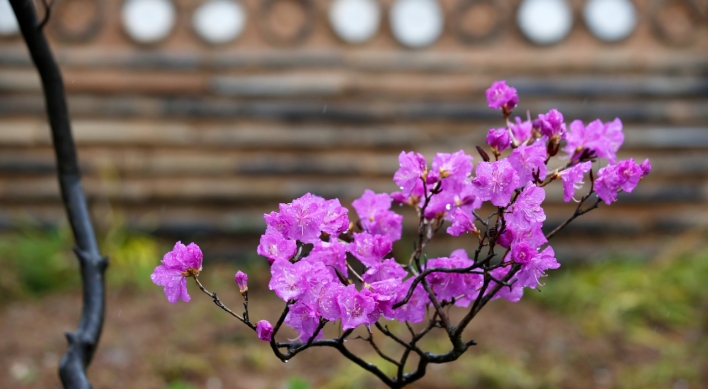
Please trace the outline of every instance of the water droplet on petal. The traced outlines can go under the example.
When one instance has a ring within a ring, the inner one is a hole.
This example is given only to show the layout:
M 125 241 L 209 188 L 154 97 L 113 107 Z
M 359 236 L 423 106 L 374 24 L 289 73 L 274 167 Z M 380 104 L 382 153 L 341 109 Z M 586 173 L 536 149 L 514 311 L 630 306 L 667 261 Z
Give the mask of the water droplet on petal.
M 401 185 L 400 190 L 404 190 L 404 186 L 403 188 Z
M 447 211 L 448 209 L 448 212 L 451 208 L 451 204 L 447 204 L 445 207 Z

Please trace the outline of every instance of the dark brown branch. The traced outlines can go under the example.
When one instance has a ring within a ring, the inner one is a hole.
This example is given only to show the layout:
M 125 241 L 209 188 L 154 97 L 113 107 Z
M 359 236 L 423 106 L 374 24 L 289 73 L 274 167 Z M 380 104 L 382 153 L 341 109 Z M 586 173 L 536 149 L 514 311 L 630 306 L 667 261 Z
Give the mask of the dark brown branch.
M 506 287 L 501 283 L 497 283 L 487 294 L 486 292 L 491 278 L 485 277 L 484 283 L 472 307 L 458 325 L 456 329 L 455 335 L 459 337 L 466 327 L 477 314 L 496 294 L 502 287 Z M 508 283 L 516 274 L 520 270 L 521 266 L 517 264 L 514 264 L 505 277 L 501 281 L 504 283 Z
M 485 259 L 466 268 L 429 268 L 420 273 L 413 281 L 406 295 L 406 297 L 392 306 L 394 309 L 402 306 L 408 303 L 414 292 L 416 286 L 428 275 L 435 273 L 459 273 L 484 274 L 481 272 L 475 272 L 474 269 L 478 269 L 485 263 L 486 263 L 494 257 L 493 254 L 486 257 Z
M 91 385 L 86 375 L 86 369 L 90 363 L 98 344 L 103 324 L 105 308 L 105 291 L 104 274 L 109 260 L 100 254 L 82 186 L 75 147 L 72 136 L 62 76 L 43 33 L 34 8 L 33 2 L 29 0 L 11 0 L 10 2 L 29 52 L 41 79 L 56 158 L 59 182 L 63 201 L 77 246 L 74 250 L 79 260 L 83 284 L 83 308 L 80 322 L 77 331 L 67 334 L 69 345 L 68 351 L 61 359 L 59 373 L 63 386 L 68 389 L 90 389 Z
M 556 228 L 552 231 L 546 235 L 546 239 L 549 240 L 569 224 L 575 219 L 580 216 L 594 209 L 598 208 L 601 201 L 599 198 L 589 207 L 585 209 L 581 209 L 584 202 L 590 197 L 593 192 L 590 192 L 582 198 L 577 207 L 574 213 L 569 218 Z
M 294 304 L 294 300 L 289 300 L 286 304 L 284 309 L 274 327 L 270 344 L 272 350 L 277 357 L 283 361 L 289 359 L 286 355 L 282 354 L 279 349 L 280 345 L 276 343 L 275 338 L 286 317 L 289 312 L 290 305 Z
M 445 329 L 450 332 L 451 328 L 451 324 L 449 318 L 445 312 L 442 306 L 438 300 L 437 297 L 429 284 L 425 278 L 422 278 L 422 282 L 423 286 L 427 293 L 435 309 L 438 316 L 440 317 Z
M 387 355 L 381 351 L 374 341 L 373 337 L 373 333 L 371 334 L 370 334 L 368 338 L 360 338 L 368 342 L 380 357 L 385 360 L 399 367 L 400 368 L 401 367 L 400 363 Z
M 313 341 L 306 347 L 302 347 L 305 343 L 276 343 L 272 340 L 271 345 L 276 348 L 291 348 L 298 350 L 297 353 L 311 347 L 331 347 L 336 349 L 345 357 L 359 366 L 375 375 L 386 385 L 391 388 L 399 388 L 403 386 L 399 384 L 380 370 L 376 365 L 369 363 L 357 356 L 345 347 L 344 341 L 349 334 L 351 334 L 352 330 L 348 330 L 339 339 L 330 339 Z M 286 360 L 295 355 L 293 354 L 287 353 L 288 358 L 282 360 Z M 278 352 L 278 356 L 283 354 Z
M 415 347 L 409 344 L 396 335 L 391 332 L 388 328 L 387 326 L 383 326 L 378 321 L 375 323 L 375 327 L 385 335 L 389 337 L 402 346 L 407 349 L 414 349 Z M 419 349 L 417 352 L 421 352 L 422 353 Z

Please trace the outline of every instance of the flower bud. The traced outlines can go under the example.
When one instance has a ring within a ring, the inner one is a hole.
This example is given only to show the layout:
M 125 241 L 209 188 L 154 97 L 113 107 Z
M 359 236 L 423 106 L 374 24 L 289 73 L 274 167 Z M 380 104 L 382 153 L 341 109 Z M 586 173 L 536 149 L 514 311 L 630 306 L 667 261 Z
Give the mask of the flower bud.
M 272 338 L 273 328 L 269 322 L 265 320 L 262 320 L 257 323 L 256 328 L 256 332 L 259 339 L 270 342 Z
M 508 128 L 499 128 L 497 129 L 490 129 L 486 138 L 487 144 L 491 146 L 494 151 L 497 155 L 509 147 L 511 143 L 511 139 Z
M 513 108 L 517 105 L 519 100 L 516 89 L 506 85 L 506 81 L 503 80 L 494 82 L 490 88 L 486 90 L 486 95 L 489 107 L 493 109 L 502 109 L 505 115 L 508 116 Z
M 248 290 L 248 278 L 247 274 L 246 274 L 239 270 L 235 275 L 235 281 L 237 284 L 240 290 L 241 295 L 244 296 Z

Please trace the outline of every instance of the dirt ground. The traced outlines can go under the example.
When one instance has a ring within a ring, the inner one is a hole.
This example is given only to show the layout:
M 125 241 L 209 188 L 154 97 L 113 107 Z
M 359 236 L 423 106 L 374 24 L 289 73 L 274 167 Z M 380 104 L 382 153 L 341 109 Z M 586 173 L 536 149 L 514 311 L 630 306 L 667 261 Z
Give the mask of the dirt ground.
M 265 342 L 259 341 L 251 331 L 215 307 L 208 298 L 190 286 L 192 302 L 172 305 L 166 302 L 159 287 L 139 291 L 109 292 L 106 323 L 99 348 L 88 373 L 96 388 L 197 388 L 218 389 L 243 388 L 294 388 L 293 377 L 298 377 L 314 388 L 383 388 L 379 382 L 332 350 L 308 350 L 285 364 L 276 359 Z M 576 325 L 531 301 L 523 301 L 516 304 L 500 301 L 491 302 L 468 329 L 467 335 L 480 343 L 458 361 L 440 366 L 431 366 L 426 377 L 411 388 L 617 388 L 617 371 L 624 365 L 641 363 L 656 357 L 653 350 L 635 347 L 621 339 L 584 336 Z M 57 373 L 59 359 L 67 347 L 63 332 L 75 329 L 79 317 L 80 294 L 73 292 L 40 299 L 9 303 L 0 308 L 0 372 L 2 388 L 60 388 Z M 251 291 L 251 318 L 275 321 L 282 306 L 267 290 Z M 231 285 L 222 285 L 221 295 L 227 304 L 237 309 L 240 297 Z M 363 341 L 351 339 L 349 347 L 373 361 L 373 353 Z M 443 351 L 447 341 L 439 334 L 422 345 L 433 351 Z M 382 347 L 396 355 L 402 351 L 385 342 Z M 675 389 L 689 388 L 679 381 Z

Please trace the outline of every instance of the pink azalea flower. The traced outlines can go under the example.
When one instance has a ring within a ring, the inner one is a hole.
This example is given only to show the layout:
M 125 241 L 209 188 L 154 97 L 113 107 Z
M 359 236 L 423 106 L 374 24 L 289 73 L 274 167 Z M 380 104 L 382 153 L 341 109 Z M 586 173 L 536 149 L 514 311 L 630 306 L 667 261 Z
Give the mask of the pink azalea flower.
M 507 159 L 517 172 L 519 176 L 519 183 L 523 185 L 530 181 L 534 181 L 534 174 L 538 172 L 539 179 L 544 180 L 547 174 L 547 168 L 545 162 L 547 155 L 545 141 L 540 140 L 530 145 L 522 145 L 516 148 Z
M 271 279 L 269 283 L 269 289 L 275 291 L 276 295 L 285 301 L 293 300 L 298 298 L 308 290 L 308 284 L 305 275 L 311 266 L 307 262 L 301 261 L 294 264 L 285 260 L 276 260 L 271 267 Z
M 264 219 L 267 226 L 267 230 L 271 229 L 279 234 L 284 237 L 288 235 L 289 226 L 285 218 L 283 218 L 281 214 L 273 211 L 269 214 L 264 214 Z M 282 208 L 285 204 L 281 204 L 280 207 Z
M 178 241 L 172 250 L 164 255 L 160 265 L 156 267 L 150 278 L 156 284 L 164 287 L 164 292 L 167 299 L 170 303 L 176 303 L 180 298 L 186 302 L 190 301 L 190 297 L 187 290 L 186 283 L 187 285 L 186 277 L 197 275 L 202 269 L 202 264 L 203 256 L 201 250 L 195 243 L 191 243 L 187 246 Z
M 319 228 L 324 232 L 330 235 L 336 236 L 348 230 L 349 226 L 348 209 L 342 206 L 341 205 L 338 199 L 324 201 L 322 223 Z
M 606 158 L 610 163 L 614 164 L 616 160 L 616 154 L 623 143 L 624 139 L 624 135 L 622 131 L 623 126 L 620 119 L 616 118 L 615 120 L 604 124 L 601 135 L 591 147 L 595 150 L 597 156 L 601 158 Z
M 367 189 L 361 197 L 353 201 L 352 204 L 359 217 L 362 221 L 366 220 L 373 221 L 376 214 L 381 211 L 389 210 L 391 206 L 391 197 L 386 193 L 375 194 L 372 190 Z
M 308 297 L 314 297 L 319 298 L 323 293 L 318 289 L 332 282 L 340 283 L 336 275 L 331 272 L 323 262 L 306 262 L 302 261 L 297 263 L 299 264 L 302 262 L 301 268 L 299 270 L 307 285 L 304 294 L 311 295 Z
M 522 241 L 512 246 L 510 257 L 516 263 L 523 265 L 527 265 L 528 263 L 532 262 L 537 254 L 536 249 L 527 243 Z
M 311 262 L 320 262 L 324 264 L 335 277 L 336 273 L 335 269 L 342 273 L 345 277 L 348 276 L 348 272 L 346 260 L 347 245 L 341 242 L 336 239 L 332 239 L 331 242 L 325 242 L 321 241 L 315 242 L 313 249 L 310 252 L 308 256 L 303 258 L 303 261 Z
M 618 173 L 621 179 L 620 185 L 621 189 L 630 194 L 637 185 L 639 181 L 644 175 L 644 171 L 641 166 L 636 164 L 633 158 L 629 158 L 631 159 L 621 161 L 616 165 Z
M 427 169 L 426 159 L 421 154 L 412 152 L 406 153 L 402 151 L 399 157 L 399 162 L 400 168 L 394 173 L 394 181 L 400 187 L 402 195 L 406 197 L 410 196 L 417 184 L 421 183 L 421 178 Z
M 592 161 L 587 161 L 576 165 L 564 170 L 559 173 L 563 183 L 564 195 L 564 201 L 569 202 L 573 197 L 576 190 L 582 187 L 584 175 L 586 173 L 592 168 Z
M 307 243 L 313 243 L 319 239 L 321 232 L 320 228 L 325 214 L 325 199 L 308 193 L 288 204 L 280 204 L 280 216 L 284 221 L 287 226 L 287 232 L 284 236 L 293 240 L 298 240 Z
M 354 233 L 354 241 L 347 246 L 350 253 L 366 266 L 371 267 L 380 264 L 385 255 L 392 251 L 392 240 L 386 235 L 373 235 L 366 232 Z
M 536 223 L 541 223 L 547 218 L 541 205 L 545 198 L 545 190 L 529 182 L 519 195 L 514 203 L 510 207 L 511 213 L 505 214 L 507 225 L 516 230 L 524 230 L 529 228 Z
M 542 230 L 542 223 L 538 222 L 533 224 L 525 229 L 520 229 L 514 230 L 514 242 L 512 243 L 525 242 L 533 247 L 538 247 L 548 242 Z
M 504 248 L 509 248 L 512 243 L 514 239 L 514 233 L 512 229 L 507 225 L 503 232 L 499 235 L 498 236 L 496 240 L 496 243 Z
M 393 314 L 395 320 L 402 322 L 408 321 L 412 323 L 417 323 L 422 322 L 425 318 L 429 297 L 423 286 L 419 283 L 416 287 L 409 301 L 400 307 L 395 309 Z M 402 285 L 396 298 L 396 302 L 402 301 L 406 296 L 413 282 L 413 278 L 409 278 Z
M 389 210 L 380 211 L 374 215 L 373 220 L 369 220 L 368 222 L 362 221 L 362 225 L 367 232 L 376 235 L 386 235 L 393 241 L 400 240 L 402 233 L 402 224 L 403 216 Z
M 270 264 L 277 260 L 289 260 L 295 253 L 297 249 L 297 245 L 295 241 L 284 238 L 279 232 L 269 226 L 266 230 L 265 234 L 261 236 L 259 245 L 257 249 L 257 253 L 267 258 Z
M 450 178 L 451 180 L 460 181 L 464 180 L 470 173 L 473 167 L 472 156 L 465 154 L 463 150 L 451 154 L 447 153 L 437 153 L 434 159 L 433 158 L 431 173 L 434 172 L 438 174 L 441 179 Z
M 507 111 L 511 111 L 518 103 L 518 95 L 516 89 L 506 85 L 506 80 L 494 82 L 490 88 L 486 90 L 486 95 L 489 107 L 493 109 L 498 109 L 503 108 Z
M 615 201 L 616 201 L 618 192 L 620 188 L 621 179 L 617 173 L 616 165 L 610 165 L 599 169 L 594 184 L 594 189 L 600 199 L 604 201 L 608 205 Z
M 339 317 L 332 316 L 338 314 L 338 310 L 332 310 L 332 290 L 341 286 L 341 281 L 328 270 L 322 262 L 316 262 L 311 264 L 310 269 L 303 275 L 307 284 L 307 291 L 300 297 L 298 301 L 305 303 L 315 309 L 319 315 L 328 320 L 335 320 Z
M 303 302 L 299 301 L 290 306 L 288 314 L 287 314 L 284 322 L 298 332 L 300 340 L 304 342 L 308 341 L 313 336 L 319 325 L 319 316 L 315 308 Z M 321 330 L 316 339 L 322 338 L 323 334 Z
M 523 287 L 518 285 L 515 282 L 511 287 L 503 286 L 490 300 L 496 300 L 502 298 L 507 300 L 511 302 L 518 302 L 523 296 Z M 497 268 L 491 271 L 491 275 L 497 279 L 502 280 L 508 273 L 512 266 L 503 267 Z M 486 293 L 490 293 L 491 289 L 496 286 L 494 282 L 490 284 L 490 285 Z
M 473 232 L 477 231 L 475 224 L 474 225 L 475 220 L 474 216 L 470 213 L 463 210 L 457 207 L 454 211 L 449 214 L 452 222 L 452 225 L 446 229 L 447 233 L 453 236 L 459 236 L 465 233 L 469 232 Z
M 467 178 L 463 181 L 455 181 L 443 182 L 442 191 L 433 195 L 426 208 L 424 213 L 425 219 L 431 219 L 447 215 L 446 220 L 452 220 L 450 216 L 458 207 L 466 212 L 470 212 L 481 207 L 482 201 L 477 195 L 477 189 L 472 183 L 471 179 Z M 422 198 L 420 206 L 423 205 L 424 200 Z
M 593 151 L 597 157 L 605 158 L 613 165 L 616 160 L 616 154 L 624 140 L 624 135 L 622 132 L 622 124 L 619 119 L 615 119 L 614 121 L 604 124 L 598 119 L 590 123 L 585 127 L 581 121 L 577 120 L 573 121 L 570 126 L 570 130 L 566 135 L 567 144 L 565 150 L 571 158 L 575 158 L 586 148 Z
M 538 247 L 548 242 L 542 231 L 542 222 L 532 223 L 529 227 L 522 229 L 517 229 L 507 224 L 506 228 L 497 239 L 496 243 L 505 248 L 507 248 L 520 242 L 525 242 L 533 247 Z
M 400 239 L 402 231 L 402 216 L 394 212 L 389 210 L 391 206 L 391 197 L 386 193 L 376 194 L 372 191 L 367 189 L 360 198 L 352 202 L 352 204 L 360 218 L 361 225 L 367 232 L 377 235 L 387 235 L 393 240 Z
M 342 290 L 337 299 L 341 315 L 342 325 L 343 330 L 353 329 L 362 324 L 369 324 L 369 316 L 375 309 L 375 300 L 370 296 L 359 292 L 354 285 L 349 285 Z
M 318 301 L 317 311 L 325 320 L 334 321 L 340 319 L 342 315 L 339 307 L 338 298 L 343 292 L 345 288 L 340 282 L 332 282 L 327 284 L 326 284 L 322 294 Z
M 465 284 L 463 297 L 457 296 L 455 306 L 466 307 L 476 299 L 478 295 L 484 280 L 482 275 L 469 273 L 467 273 L 461 276 Z M 462 262 L 456 262 L 455 267 L 468 267 L 474 262 L 469 259 L 466 251 L 463 249 L 457 249 L 451 253 L 450 258 L 453 260 L 458 260 Z
M 400 204 L 406 203 L 410 198 L 411 197 L 405 195 L 401 192 L 391 192 L 390 195 L 392 202 Z
M 262 320 L 257 323 L 256 328 L 256 332 L 259 339 L 261 340 L 270 342 L 272 338 L 273 328 L 269 322 L 265 320 Z
M 518 117 L 515 118 L 515 123 L 510 123 L 510 127 L 513 138 L 512 140 L 517 146 L 523 144 L 531 139 L 533 126 L 531 121 L 523 121 Z
M 651 171 L 652 170 L 652 166 L 650 161 L 649 159 L 645 159 L 640 165 L 641 168 L 643 172 L 643 176 L 644 176 L 648 175 Z
M 391 279 L 396 279 L 401 280 L 407 276 L 408 272 L 392 258 L 391 258 L 383 261 L 383 262 L 370 267 L 362 276 L 364 282 L 371 284 L 375 282 Z
M 556 269 L 560 267 L 560 264 L 556 261 L 552 247 L 549 246 L 543 251 L 532 256 L 530 260 L 522 266 L 520 271 L 516 275 L 517 279 L 516 284 L 521 287 L 528 287 L 534 289 L 540 284 L 539 279 L 546 276 L 545 271 L 549 269 Z
M 567 144 L 564 150 L 565 150 L 571 158 L 581 153 L 583 149 L 588 148 L 594 151 L 594 147 L 602 133 L 604 127 L 601 121 L 599 119 L 590 123 L 586 127 L 581 120 L 575 120 L 570 124 L 569 129 L 566 135 Z
M 465 305 L 471 301 L 471 297 L 476 297 L 477 287 L 481 285 L 482 278 L 479 274 L 464 273 L 448 273 L 436 272 L 427 276 L 426 279 L 435 293 L 438 299 L 450 301 L 462 297 L 467 296 L 463 303 Z M 458 250 L 455 255 L 448 258 L 438 258 L 429 260 L 426 264 L 426 268 L 445 268 L 449 269 L 462 268 L 466 268 L 472 266 L 474 262 L 467 258 L 466 252 Z
M 646 175 L 645 170 L 649 163 L 648 160 L 643 162 L 644 168 L 636 163 L 633 159 L 620 161 L 617 165 L 611 165 L 601 168 L 598 172 L 598 176 L 595 182 L 595 190 L 599 198 L 603 200 L 608 205 L 616 201 L 619 190 L 623 190 L 626 192 L 631 193 L 637 185 L 640 179 Z M 651 169 L 649 164 L 649 171 Z
M 500 153 L 506 149 L 511 146 L 511 139 L 508 128 L 499 128 L 497 129 L 491 129 L 489 130 L 486 138 L 486 142 L 496 153 Z
M 182 242 L 176 242 L 174 248 L 162 258 L 162 264 L 157 267 L 150 276 L 151 281 L 165 288 L 165 296 L 170 303 L 174 304 L 181 298 L 185 303 L 190 300 L 189 293 L 187 293 L 187 277 L 199 274 L 202 269 L 202 252 L 196 244 L 191 243 L 187 246 L 183 245 Z
M 564 138 L 566 131 L 563 115 L 555 109 L 551 109 L 547 114 L 539 114 L 537 119 L 533 122 L 533 127 L 540 129 L 541 134 L 551 139 L 560 140 Z
M 377 281 L 367 285 L 361 292 L 361 294 L 371 297 L 374 302 L 374 308 L 368 316 L 366 325 L 375 324 L 382 315 L 387 319 L 392 320 L 394 315 L 392 307 L 399 292 L 402 286 L 402 281 L 397 279 L 386 279 L 388 280 Z
M 476 188 L 478 197 L 483 201 L 491 201 L 494 206 L 506 206 L 509 202 L 514 191 L 519 185 L 519 175 L 506 159 L 503 159 L 495 162 L 478 162 L 476 170 L 476 177 L 472 182 Z

